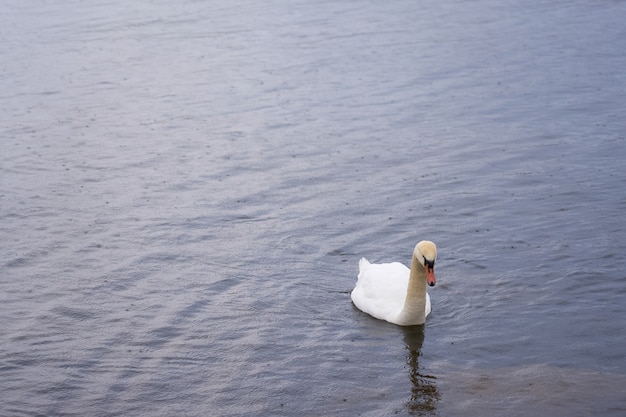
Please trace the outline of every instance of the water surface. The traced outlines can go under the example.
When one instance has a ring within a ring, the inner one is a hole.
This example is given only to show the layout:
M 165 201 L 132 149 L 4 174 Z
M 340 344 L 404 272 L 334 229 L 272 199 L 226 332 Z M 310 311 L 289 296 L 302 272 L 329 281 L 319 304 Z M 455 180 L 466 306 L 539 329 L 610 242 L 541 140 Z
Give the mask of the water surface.
M 131 415 L 311 416 L 400 415 L 483 416 L 624 415 L 626 360 L 622 337 L 626 332 L 625 213 L 626 99 L 624 2 L 413 1 L 277 2 L 68 2 L 9 2 L 0 16 L 0 236 L 0 384 L 2 416 Z M 425 326 L 405 329 L 369 318 L 351 305 L 349 294 L 356 279 L 358 260 L 410 262 L 412 247 L 422 238 L 438 243 L 437 286 L 429 290 L 434 309 Z

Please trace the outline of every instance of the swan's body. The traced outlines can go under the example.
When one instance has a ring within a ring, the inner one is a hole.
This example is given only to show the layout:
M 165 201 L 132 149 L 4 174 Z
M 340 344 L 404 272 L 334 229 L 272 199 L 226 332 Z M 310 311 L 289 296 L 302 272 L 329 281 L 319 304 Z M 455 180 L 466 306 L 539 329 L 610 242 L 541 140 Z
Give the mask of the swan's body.
M 412 258 L 411 269 L 398 262 L 378 264 L 372 264 L 363 257 L 359 263 L 359 271 L 357 284 L 351 294 L 352 300 L 356 307 L 376 318 L 403 326 L 423 324 L 431 309 L 430 297 L 426 291 L 426 285 L 435 286 L 434 265 L 436 258 L 436 245 L 429 241 L 421 241 L 415 247 Z

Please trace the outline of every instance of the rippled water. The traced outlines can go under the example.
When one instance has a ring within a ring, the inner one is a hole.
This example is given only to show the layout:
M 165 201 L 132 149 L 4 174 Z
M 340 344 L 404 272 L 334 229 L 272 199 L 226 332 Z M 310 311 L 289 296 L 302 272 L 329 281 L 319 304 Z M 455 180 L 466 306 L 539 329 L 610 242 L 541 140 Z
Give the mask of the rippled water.
M 138 1 L 7 2 L 0 16 L 0 236 L 0 368 L 1 416 L 120 415 L 320 416 L 391 415 L 491 416 L 622 415 L 626 410 L 626 358 L 625 187 L 626 34 L 624 2 L 477 1 L 367 1 L 323 2 Z M 424 237 L 438 243 L 437 286 L 429 290 L 434 309 L 425 326 L 405 329 L 372 319 L 353 307 L 348 296 L 356 280 L 358 258 L 409 263 L 413 245 Z

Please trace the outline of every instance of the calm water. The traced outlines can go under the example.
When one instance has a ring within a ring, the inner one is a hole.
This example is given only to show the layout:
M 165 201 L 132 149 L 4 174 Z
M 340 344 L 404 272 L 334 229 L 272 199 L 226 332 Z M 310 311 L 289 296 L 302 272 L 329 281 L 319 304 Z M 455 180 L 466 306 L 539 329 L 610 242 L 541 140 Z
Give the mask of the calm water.
M 412 415 L 469 416 L 622 416 L 626 411 L 626 261 L 626 153 L 626 3 L 617 1 L 303 1 L 114 1 L 26 2 L 10 0 L 0 11 L 0 386 L 1 416 L 361 416 Z M 361 255 L 373 261 L 409 261 L 414 244 L 424 238 L 438 243 L 437 286 L 430 290 L 434 309 L 425 326 L 405 329 L 371 319 L 354 308 L 349 298 Z

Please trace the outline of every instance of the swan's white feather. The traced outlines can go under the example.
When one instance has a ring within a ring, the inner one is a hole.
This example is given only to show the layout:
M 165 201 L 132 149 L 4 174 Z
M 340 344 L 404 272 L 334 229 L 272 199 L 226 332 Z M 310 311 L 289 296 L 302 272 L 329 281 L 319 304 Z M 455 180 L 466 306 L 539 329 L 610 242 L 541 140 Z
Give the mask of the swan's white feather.
M 373 264 L 363 257 L 359 263 L 359 271 L 357 284 L 351 294 L 352 300 L 356 307 L 376 318 L 394 323 L 403 309 L 406 297 L 409 279 L 410 269 L 400 262 Z M 426 316 L 430 313 L 431 309 L 430 297 L 426 293 Z

